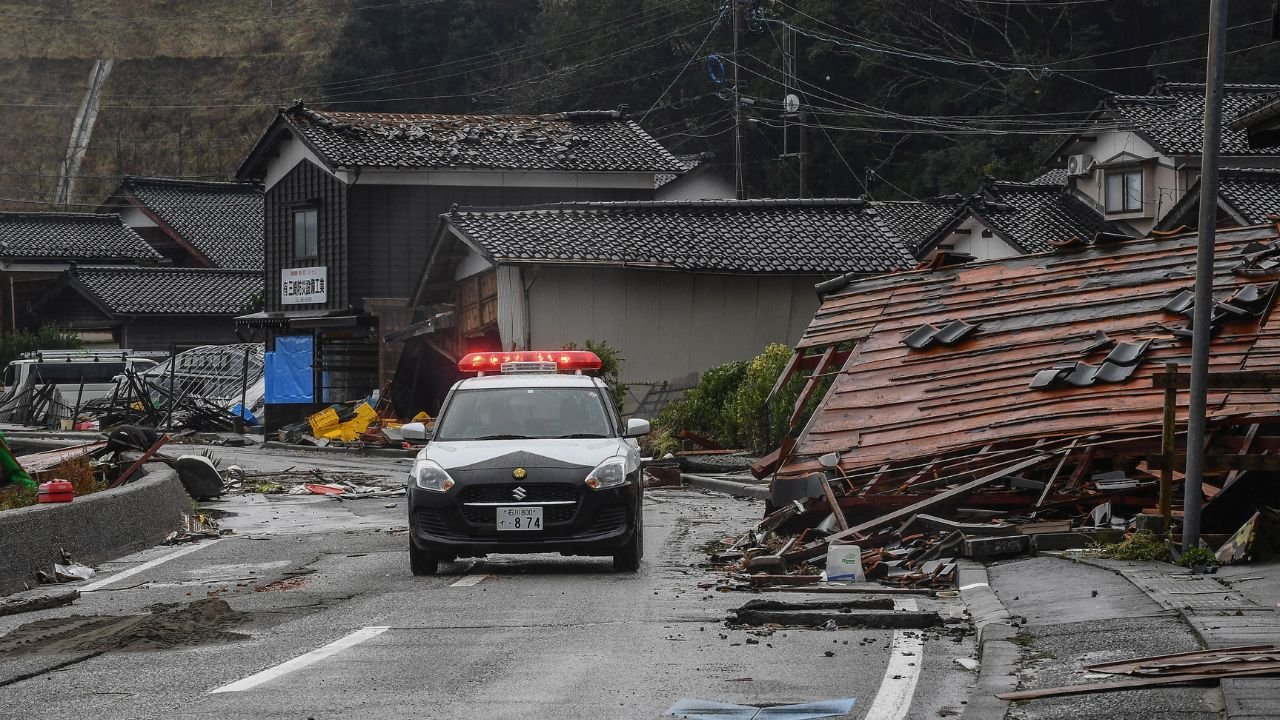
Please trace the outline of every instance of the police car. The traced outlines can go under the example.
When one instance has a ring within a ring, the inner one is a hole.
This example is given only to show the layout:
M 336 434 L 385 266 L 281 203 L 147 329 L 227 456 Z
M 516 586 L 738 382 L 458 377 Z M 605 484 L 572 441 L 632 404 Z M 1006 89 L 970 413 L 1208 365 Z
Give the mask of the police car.
M 649 432 L 649 422 L 637 418 L 622 422 L 601 379 L 583 373 L 601 368 L 601 358 L 588 351 L 471 353 L 460 360 L 459 370 L 477 375 L 457 382 L 446 397 L 431 435 L 421 423 L 402 427 L 404 438 L 430 440 L 416 458 L 408 479 L 409 544 L 410 566 L 415 575 L 434 575 L 440 562 L 495 553 L 532 553 L 555 552 L 567 555 L 612 556 L 615 570 L 633 572 L 639 568 L 643 551 L 642 483 L 637 438 Z

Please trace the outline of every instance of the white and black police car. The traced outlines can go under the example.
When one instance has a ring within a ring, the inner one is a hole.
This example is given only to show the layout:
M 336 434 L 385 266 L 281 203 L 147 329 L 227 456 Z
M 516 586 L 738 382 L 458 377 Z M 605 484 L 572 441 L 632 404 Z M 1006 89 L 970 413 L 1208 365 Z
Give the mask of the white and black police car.
M 615 570 L 633 572 L 639 568 L 644 548 L 640 451 L 635 439 L 649 432 L 649 422 L 637 418 L 622 423 L 603 380 L 583 373 L 600 369 L 602 360 L 593 353 L 581 351 L 470 353 L 460 360 L 459 370 L 478 374 L 455 383 L 443 403 L 432 434 L 417 422 L 401 428 L 405 439 L 429 440 L 416 458 L 408 479 L 409 544 L 410 566 L 415 575 L 434 575 L 440 562 L 495 553 L 560 553 L 566 555 L 612 556 Z

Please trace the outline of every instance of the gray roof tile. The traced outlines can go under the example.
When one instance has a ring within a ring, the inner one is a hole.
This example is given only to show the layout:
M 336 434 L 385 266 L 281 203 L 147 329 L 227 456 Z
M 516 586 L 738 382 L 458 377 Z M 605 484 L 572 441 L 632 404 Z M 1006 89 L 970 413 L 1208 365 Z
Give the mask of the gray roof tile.
M 1157 87 L 1148 95 L 1113 95 L 1103 100 L 1101 110 L 1115 117 L 1123 128 L 1132 128 L 1163 152 L 1175 155 L 1199 155 L 1202 148 L 1204 101 L 1204 84 L 1180 83 L 1167 83 Z M 1229 85 L 1223 93 L 1223 114 L 1227 119 L 1256 107 L 1267 97 L 1280 93 L 1280 85 Z M 1223 127 L 1221 153 L 1225 155 L 1248 155 L 1273 154 L 1272 150 L 1250 148 L 1246 131 Z
M 974 205 L 975 211 L 992 230 L 1028 253 L 1045 252 L 1053 249 L 1052 242 L 1076 238 L 1088 240 L 1107 226 L 1104 218 L 1082 201 L 1059 186 L 1003 181 L 989 181 L 984 186 L 982 199 Z
M 123 266 L 78 266 L 69 271 L 76 282 L 99 301 L 109 311 L 122 314 L 225 315 L 241 312 L 263 288 L 263 275 L 258 271 L 196 268 L 166 268 Z
M 238 183 L 193 181 L 161 178 L 125 177 L 122 188 L 151 211 L 186 241 L 218 267 L 225 268 L 260 269 L 264 263 L 263 198 L 262 190 L 253 184 Z
M 161 256 L 114 214 L 48 213 L 0 213 L 0 258 L 39 260 L 158 260 Z
M 337 167 L 443 168 L 598 172 L 621 171 L 680 174 L 688 168 L 631 120 L 614 111 L 581 111 L 541 115 L 455 115 L 316 111 L 298 104 L 282 111 L 281 116 L 314 147 L 326 161 Z
M 1274 221 L 1270 218 L 1280 214 L 1280 169 L 1233 169 L 1223 168 L 1219 174 L 1219 198 L 1243 216 L 1247 224 L 1262 224 Z M 1198 183 L 1187 193 L 1198 192 Z
M 807 200 L 753 200 L 649 201 L 564 203 L 513 209 L 457 208 L 445 215 L 447 222 L 498 261 L 638 265 L 706 272 L 803 274 L 874 273 L 912 268 L 917 261 L 908 248 L 862 200 L 840 199 Z
M 933 238 L 935 233 L 950 221 L 954 215 L 964 204 L 965 199 L 959 195 L 948 198 L 938 198 L 921 201 L 882 201 L 874 202 L 870 205 L 886 226 L 916 254 Z

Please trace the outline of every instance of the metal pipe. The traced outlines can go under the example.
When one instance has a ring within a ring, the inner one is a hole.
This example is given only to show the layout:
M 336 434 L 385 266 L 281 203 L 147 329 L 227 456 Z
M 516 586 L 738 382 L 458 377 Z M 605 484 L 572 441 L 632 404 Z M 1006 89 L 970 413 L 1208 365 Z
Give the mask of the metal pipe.
M 1193 335 L 1188 417 L 1187 460 L 1184 486 L 1182 544 L 1184 551 L 1199 546 L 1206 418 L 1208 367 L 1211 336 L 1211 321 L 1218 183 L 1218 165 L 1222 123 L 1222 98 L 1224 79 L 1224 60 L 1227 24 L 1227 0 L 1211 0 L 1206 77 L 1203 145 L 1201 163 L 1198 243 L 1193 320 Z
M 175 344 L 171 344 L 170 351 L 170 369 L 168 381 L 168 413 L 166 421 L 166 427 L 169 432 L 173 432 L 173 427 L 174 413 L 176 409 L 174 395 L 175 377 L 177 361 L 177 353 Z
M 242 382 L 240 407 L 240 411 L 236 421 L 237 432 L 243 433 L 244 431 L 247 410 L 246 406 L 247 398 L 247 380 L 249 368 L 249 362 L 250 350 L 247 346 L 244 350 L 242 377 Z

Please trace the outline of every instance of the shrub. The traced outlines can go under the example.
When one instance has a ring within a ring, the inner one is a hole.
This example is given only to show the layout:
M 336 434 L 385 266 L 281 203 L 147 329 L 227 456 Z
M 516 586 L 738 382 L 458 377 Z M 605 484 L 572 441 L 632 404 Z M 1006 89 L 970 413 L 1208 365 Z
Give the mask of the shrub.
M 786 345 L 772 344 L 750 362 L 731 362 L 708 370 L 682 400 L 669 404 L 654 421 L 654 431 L 647 446 L 658 456 L 679 448 L 678 431 L 688 430 L 713 439 L 728 448 L 744 448 L 755 453 L 765 453 L 777 447 L 786 431 L 792 411 L 806 380 L 802 372 L 789 381 L 769 403 L 769 394 L 793 352 Z M 821 399 L 831 380 L 823 378 L 799 420 L 802 425 Z
M 1202 547 L 1193 547 L 1184 552 L 1178 560 L 1178 564 L 1184 567 L 1202 566 L 1207 567 L 1217 566 L 1218 562 L 1216 555 L 1209 549 Z
M 727 447 L 736 443 L 735 429 L 727 422 L 727 415 L 725 411 L 745 376 L 748 363 L 740 361 L 733 361 L 710 369 L 703 373 L 697 385 L 689 390 L 682 399 L 669 403 L 653 421 L 653 429 L 647 441 L 647 449 L 660 456 L 679 449 L 678 433 L 682 430 L 691 431 L 716 440 Z
M 620 350 L 611 346 L 607 341 L 596 342 L 592 340 L 586 340 L 582 349 L 595 353 L 602 360 L 602 365 L 598 375 L 610 389 L 610 393 L 616 407 L 620 412 L 625 401 L 628 390 L 628 386 L 621 381 L 621 365 L 623 361 Z M 564 345 L 564 350 L 575 350 L 580 349 L 576 342 Z
M 1145 530 L 1140 530 L 1121 542 L 1106 546 L 1100 553 L 1102 557 L 1123 560 L 1150 561 L 1169 561 L 1170 553 L 1165 539 Z
M 736 438 L 735 444 L 756 453 L 768 452 L 777 446 L 787 429 L 787 424 L 805 381 L 804 375 L 799 373 L 781 389 L 770 405 L 770 411 L 767 417 L 765 407 L 769 394 L 785 367 L 793 351 L 787 346 L 775 343 L 770 345 L 748 365 L 744 378 L 726 410 Z
M 65 331 L 53 325 L 43 325 L 37 331 L 21 330 L 9 333 L 0 338 L 0 368 L 6 366 L 12 361 L 19 358 L 23 353 L 39 350 L 75 349 L 81 348 L 81 343 L 76 333 Z

